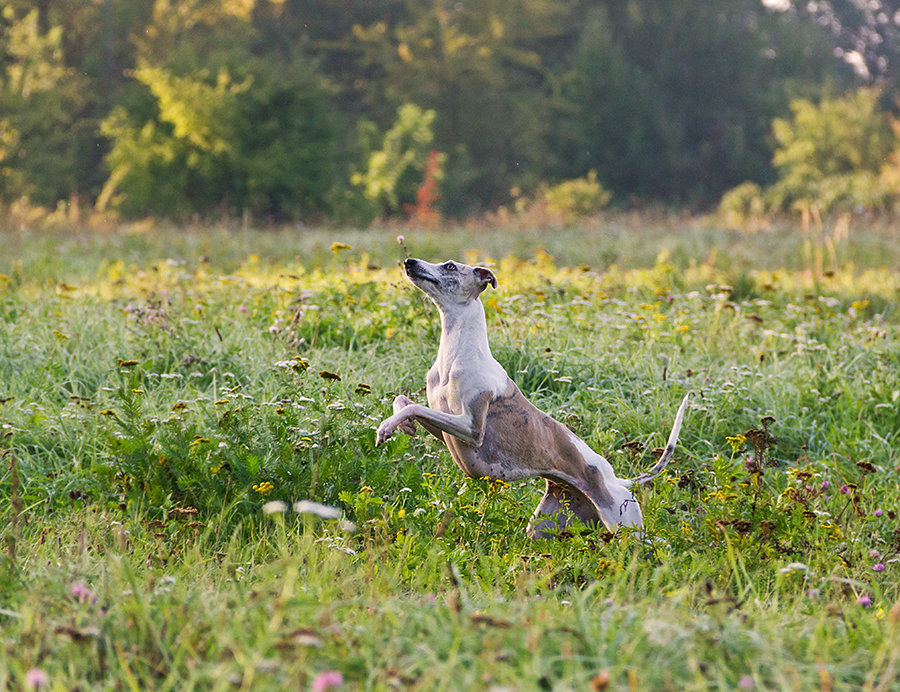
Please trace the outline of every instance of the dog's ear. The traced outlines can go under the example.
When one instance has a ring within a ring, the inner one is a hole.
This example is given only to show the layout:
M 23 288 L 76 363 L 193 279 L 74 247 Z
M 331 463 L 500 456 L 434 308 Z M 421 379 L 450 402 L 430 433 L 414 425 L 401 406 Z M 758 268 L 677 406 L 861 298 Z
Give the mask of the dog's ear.
M 489 284 L 495 289 L 497 286 L 497 280 L 493 273 L 489 270 L 483 267 L 475 267 L 474 270 L 475 277 L 482 283 L 482 291 Z

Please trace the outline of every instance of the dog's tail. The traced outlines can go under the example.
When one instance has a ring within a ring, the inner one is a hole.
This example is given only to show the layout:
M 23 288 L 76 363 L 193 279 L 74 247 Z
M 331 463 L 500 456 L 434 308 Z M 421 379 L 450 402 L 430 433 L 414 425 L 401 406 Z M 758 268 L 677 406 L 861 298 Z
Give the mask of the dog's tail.
M 665 469 L 672 457 L 675 449 L 690 396 L 690 391 L 684 398 L 677 412 L 674 423 L 665 448 L 659 459 L 650 469 L 636 477 L 626 480 L 627 485 L 647 483 L 658 475 Z

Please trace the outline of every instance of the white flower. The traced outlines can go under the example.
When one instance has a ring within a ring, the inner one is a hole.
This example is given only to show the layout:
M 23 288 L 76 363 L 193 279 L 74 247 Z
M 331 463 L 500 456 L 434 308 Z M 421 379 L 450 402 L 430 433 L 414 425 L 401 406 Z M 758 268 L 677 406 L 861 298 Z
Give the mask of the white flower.
M 337 508 L 313 501 L 304 500 L 294 503 L 294 511 L 300 514 L 313 514 L 324 519 L 340 519 L 342 515 L 341 511 Z
M 263 514 L 270 514 L 283 513 L 287 511 L 288 507 L 284 501 L 277 500 L 266 502 L 262 507 Z

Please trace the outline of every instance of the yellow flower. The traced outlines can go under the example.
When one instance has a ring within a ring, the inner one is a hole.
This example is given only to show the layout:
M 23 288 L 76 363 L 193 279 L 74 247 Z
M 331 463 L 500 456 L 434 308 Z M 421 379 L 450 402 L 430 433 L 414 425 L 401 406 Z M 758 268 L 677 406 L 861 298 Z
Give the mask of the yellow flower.
M 262 495 L 268 494 L 270 492 L 274 489 L 274 485 L 267 481 L 265 481 L 259 484 L 255 484 L 253 487 L 253 490 Z
M 405 509 L 400 508 L 397 512 L 397 518 L 400 519 L 404 518 L 406 513 Z
M 353 248 L 348 244 L 335 241 L 337 242 L 333 242 L 330 248 L 331 251 L 336 254 L 343 250 L 349 250 Z
M 738 451 L 743 445 L 746 440 L 746 436 L 740 434 L 730 437 L 726 437 L 726 442 L 731 446 L 733 454 L 738 452 Z

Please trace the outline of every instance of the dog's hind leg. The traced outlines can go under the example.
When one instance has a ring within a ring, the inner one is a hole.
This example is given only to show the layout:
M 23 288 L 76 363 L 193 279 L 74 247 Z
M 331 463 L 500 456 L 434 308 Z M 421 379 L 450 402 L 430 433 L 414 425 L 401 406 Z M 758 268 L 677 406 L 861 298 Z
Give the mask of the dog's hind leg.
M 553 538 L 566 529 L 575 518 L 587 526 L 593 526 L 602 521 L 595 505 L 584 493 L 574 487 L 547 479 L 545 493 L 534 513 L 527 529 L 527 535 L 531 538 Z

